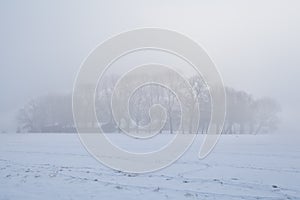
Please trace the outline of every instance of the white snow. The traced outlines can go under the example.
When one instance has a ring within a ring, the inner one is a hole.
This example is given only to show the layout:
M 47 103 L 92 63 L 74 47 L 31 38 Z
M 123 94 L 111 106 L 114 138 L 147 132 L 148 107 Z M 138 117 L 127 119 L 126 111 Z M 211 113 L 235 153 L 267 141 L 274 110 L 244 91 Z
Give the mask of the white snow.
M 300 199 L 300 135 L 223 135 L 212 153 L 203 160 L 199 160 L 197 155 L 203 136 L 199 135 L 196 141 L 185 155 L 172 165 L 155 173 L 139 174 L 130 174 L 116 171 L 102 165 L 87 153 L 76 134 L 0 134 L 0 199 L 24 200 L 45 199 L 108 199 L 112 200 L 119 199 L 150 199 L 223 199 Z M 115 134 L 109 136 L 115 142 L 127 148 L 143 150 L 152 147 L 151 143 L 147 145 L 138 141 L 125 140 L 123 136 Z M 154 147 L 163 145 L 168 139 L 168 135 L 160 135 Z

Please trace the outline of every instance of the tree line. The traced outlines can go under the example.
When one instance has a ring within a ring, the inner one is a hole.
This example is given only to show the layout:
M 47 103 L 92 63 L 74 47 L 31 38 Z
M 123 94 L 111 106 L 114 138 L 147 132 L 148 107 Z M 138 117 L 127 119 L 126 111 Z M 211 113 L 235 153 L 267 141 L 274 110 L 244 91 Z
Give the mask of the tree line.
M 256 99 L 251 95 L 244 91 L 239 91 L 232 88 L 226 87 L 226 117 L 223 129 L 223 134 L 255 134 L 272 132 L 277 129 L 279 122 L 279 117 L 280 107 L 272 98 L 264 98 Z M 21 108 L 17 115 L 18 128 L 16 132 L 77 132 L 73 120 L 72 107 L 72 99 L 71 94 L 51 94 L 33 99 Z M 173 133 L 176 131 L 180 131 L 184 133 L 191 133 L 190 130 L 178 130 L 181 117 L 180 103 L 175 95 L 171 91 L 164 87 L 159 85 L 145 85 L 137 90 L 133 93 L 129 103 L 129 107 L 131 118 L 137 125 L 142 126 L 150 122 L 149 111 L 150 107 L 155 104 L 160 104 L 165 108 L 167 115 L 167 120 L 161 132 Z M 115 122 L 112 112 L 111 105 L 111 97 L 118 78 L 115 74 L 104 78 L 97 89 L 95 102 L 98 121 L 98 125 L 106 132 L 119 132 L 118 125 L 121 122 Z M 209 93 L 209 89 L 201 78 L 197 77 L 190 77 L 189 82 L 192 87 L 194 92 L 194 96 L 198 101 L 198 105 L 190 105 L 193 106 L 199 106 L 200 112 L 200 119 L 197 133 L 203 134 L 207 133 L 211 115 L 211 101 Z M 178 88 L 181 84 L 175 81 L 171 84 L 177 84 Z

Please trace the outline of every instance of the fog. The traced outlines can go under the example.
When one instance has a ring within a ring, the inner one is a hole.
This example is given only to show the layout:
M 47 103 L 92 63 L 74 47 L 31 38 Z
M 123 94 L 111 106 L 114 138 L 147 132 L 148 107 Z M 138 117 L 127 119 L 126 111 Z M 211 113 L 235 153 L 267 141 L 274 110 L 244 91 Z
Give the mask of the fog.
M 38 96 L 55 92 L 63 93 L 71 92 L 76 74 L 83 60 L 98 44 L 114 35 L 124 31 L 142 27 L 157 27 L 171 29 L 184 34 L 196 41 L 204 48 L 215 63 L 223 77 L 225 85 L 238 89 L 246 91 L 256 97 L 271 97 L 278 101 L 282 107 L 280 128 L 277 132 L 288 133 L 294 133 L 300 130 L 298 126 L 300 106 L 300 94 L 297 88 L 300 84 L 299 74 L 300 70 L 300 22 L 300 1 L 260 1 L 255 1 L 154 1 L 149 2 L 133 1 L 93 1 L 88 3 L 84 1 L 50 1 L 46 2 L 38 1 L 1 1 L 0 6 L 0 78 L 1 82 L 0 89 L 1 93 L 0 104 L 0 129 L 8 132 L 16 130 L 15 119 L 15 112 L 29 100 Z

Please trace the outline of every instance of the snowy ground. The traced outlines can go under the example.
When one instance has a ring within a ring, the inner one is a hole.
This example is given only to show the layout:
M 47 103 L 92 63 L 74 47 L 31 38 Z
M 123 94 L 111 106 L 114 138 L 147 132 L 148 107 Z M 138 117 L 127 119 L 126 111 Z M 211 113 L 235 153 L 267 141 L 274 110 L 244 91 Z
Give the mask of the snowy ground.
M 31 134 L 27 135 L 17 134 L 0 134 L 0 199 L 26 200 L 41 199 L 125 199 L 157 199 L 279 199 L 300 199 L 300 136 L 292 135 L 258 135 L 222 136 L 214 151 L 205 160 L 198 160 L 197 153 L 202 139 L 200 135 L 189 151 L 179 160 L 174 164 L 160 171 L 141 175 L 124 173 L 112 170 L 99 163 L 87 153 L 76 135 L 68 134 Z M 131 143 L 114 134 L 110 138 L 121 144 L 137 148 L 138 145 L 127 145 Z M 161 138 L 162 144 L 166 140 Z

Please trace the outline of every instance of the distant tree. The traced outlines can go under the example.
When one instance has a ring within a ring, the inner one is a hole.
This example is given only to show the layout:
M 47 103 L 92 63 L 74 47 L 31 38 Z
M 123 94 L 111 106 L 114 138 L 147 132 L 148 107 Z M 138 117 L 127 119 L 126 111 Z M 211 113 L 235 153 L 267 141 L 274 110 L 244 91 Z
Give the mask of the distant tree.
M 253 120 L 253 113 L 252 106 L 254 102 L 254 100 L 252 96 L 247 93 L 243 91 L 237 91 L 231 88 L 226 88 L 227 104 L 227 109 L 225 127 L 224 133 L 232 134 L 235 133 L 243 134 L 244 133 L 250 133 L 252 132 Z
M 257 134 L 262 132 L 265 133 L 273 131 L 277 129 L 278 128 L 279 120 L 278 114 L 281 110 L 279 105 L 277 102 L 270 98 L 261 98 L 263 99 L 259 99 L 254 103 L 253 107 L 254 125 L 254 133 Z
M 18 126 L 18 131 L 23 132 L 67 132 L 74 131 L 73 116 L 72 118 L 71 95 L 47 95 L 32 100 L 22 108 L 19 111 L 17 116 Z
M 193 107 L 195 106 L 199 106 L 200 115 L 200 119 L 198 127 L 197 133 L 201 132 L 203 134 L 207 133 L 210 120 L 211 113 L 210 106 L 210 97 L 208 88 L 206 84 L 202 78 L 198 76 L 193 76 L 195 77 L 191 77 L 189 81 L 194 91 L 194 96 L 198 101 L 198 105 L 193 105 Z
M 96 112 L 98 120 L 103 131 L 108 132 L 113 132 L 117 129 L 117 125 L 113 118 L 112 113 L 111 102 L 111 98 L 114 87 L 115 84 L 118 79 L 115 75 L 111 75 L 109 76 L 104 76 L 103 80 L 101 80 L 101 84 L 97 87 L 96 99 L 95 103 L 96 107 Z
M 278 114 L 280 110 L 280 107 L 273 99 L 269 98 L 258 99 L 256 100 L 249 94 L 243 91 L 238 91 L 232 88 L 226 88 L 227 104 L 227 109 L 225 125 L 223 133 L 228 134 L 241 134 L 245 133 L 252 134 L 257 134 L 263 132 L 270 132 L 276 130 L 279 120 Z

